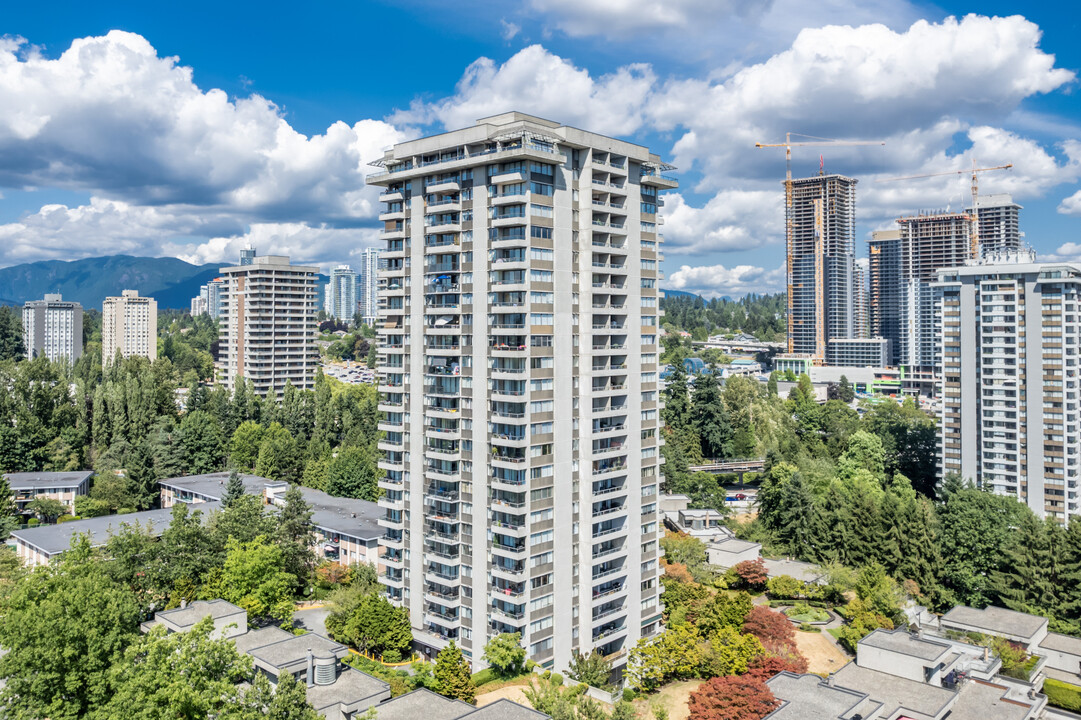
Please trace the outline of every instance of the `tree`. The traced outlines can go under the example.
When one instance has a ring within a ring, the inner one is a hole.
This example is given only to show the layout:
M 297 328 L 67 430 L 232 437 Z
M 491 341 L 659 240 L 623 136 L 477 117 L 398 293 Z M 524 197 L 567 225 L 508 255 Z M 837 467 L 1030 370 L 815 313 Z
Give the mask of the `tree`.
M 334 626 L 339 637 L 361 649 L 380 655 L 390 653 L 402 656 L 408 654 L 412 641 L 412 632 L 407 609 L 393 606 L 382 594 L 370 592 L 361 596 L 349 615 L 344 618 L 344 623 L 339 625 L 341 618 L 336 618 L 333 624 L 328 617 L 327 624 L 328 629 Z
M 240 654 L 231 640 L 218 637 L 211 618 L 207 617 L 196 624 L 189 632 L 168 634 L 163 626 L 154 627 L 150 633 L 137 639 L 126 651 L 123 658 L 110 670 L 112 692 L 107 702 L 94 711 L 90 717 L 105 720 L 122 717 L 138 720 L 154 720 L 165 717 L 183 720 L 199 720 L 217 715 L 239 701 L 239 692 L 235 685 L 250 676 L 252 669 L 251 657 Z
M 40 496 L 26 504 L 26 509 L 46 523 L 54 523 L 60 516 L 68 513 L 68 506 L 56 499 L 43 496 Z
M 9 482 L 5 476 L 0 475 L 0 540 L 7 538 L 11 531 L 15 529 L 19 526 L 19 514 L 18 509 L 14 501 Z
M 765 587 L 768 581 L 768 574 L 763 560 L 759 558 L 754 560 L 747 560 L 736 564 L 734 570 L 743 584 L 752 589 L 760 589 Z
M 650 692 L 671 679 L 685 679 L 695 676 L 701 663 L 700 650 L 700 637 L 693 627 L 685 625 L 680 627 L 670 627 L 660 635 L 654 638 L 642 638 L 629 654 L 625 674 L 626 680 L 630 687 L 640 692 Z
M 792 655 L 785 655 L 765 654 L 755 657 L 750 663 L 748 671 L 749 676 L 765 681 L 781 672 L 789 672 L 797 674 L 805 674 L 808 669 L 807 660 L 799 653 Z
M 615 703 L 611 717 L 611 720 L 636 720 L 638 716 L 632 703 L 626 699 L 622 698 Z
M 7 682 L 0 694 L 0 707 L 5 707 L 12 718 L 48 718 L 64 720 L 86 717 L 90 709 L 104 704 L 112 693 L 107 674 L 137 634 L 139 610 L 132 595 L 108 576 L 103 565 L 95 559 L 87 536 L 74 537 L 70 549 L 51 564 L 39 567 L 22 579 L 0 602 L 0 645 L 9 651 L 0 660 L 0 678 Z
M 689 715 L 697 720 L 760 720 L 778 708 L 780 704 L 762 680 L 749 676 L 712 677 L 691 694 L 688 701 Z
M 212 568 L 220 562 L 220 555 L 207 528 L 203 526 L 201 510 L 191 510 L 186 503 L 175 503 L 172 508 L 169 526 L 161 534 L 161 557 L 169 559 L 162 567 L 163 583 L 169 591 L 178 594 L 174 599 L 177 605 L 182 600 L 192 600 Z
M 307 700 L 307 690 L 305 684 L 297 679 L 290 673 L 281 673 L 275 686 L 272 686 L 266 675 L 260 672 L 255 674 L 251 687 L 233 711 L 219 716 L 219 720 L 321 720 L 322 716 L 314 710 Z M 375 709 L 373 705 L 367 713 L 355 715 L 356 720 L 375 720 Z
M 209 413 L 199 410 L 187 413 L 179 427 L 179 439 L 184 450 L 187 470 L 193 474 L 199 474 L 217 471 L 221 468 L 223 439 L 220 425 Z
M 435 677 L 439 687 L 440 694 L 453 699 L 458 699 L 471 704 L 475 702 L 475 689 L 469 667 L 459 649 L 452 639 L 450 644 L 438 653 L 436 660 Z
M 516 675 L 520 673 L 524 665 L 526 653 L 520 642 L 521 637 L 520 633 L 502 633 L 490 639 L 484 648 L 483 659 L 500 674 L 506 676 Z
M 267 512 L 260 496 L 242 495 L 212 515 L 207 529 L 216 549 L 223 551 L 229 539 L 234 539 L 241 543 L 250 542 L 260 535 L 271 537 L 277 532 L 278 527 L 274 517 Z
M 608 658 L 597 650 L 593 650 L 589 655 L 583 655 L 576 650 L 573 654 L 571 663 L 567 671 L 569 677 L 581 683 L 603 689 L 609 687 L 612 670 L 612 663 Z
M 855 398 L 855 391 L 851 383 L 843 373 L 839 379 L 838 383 L 839 399 L 846 404 L 851 403 Z
M 365 448 L 356 446 L 342 448 L 329 464 L 327 471 L 327 493 L 337 497 L 348 497 L 374 501 L 378 499 L 379 493 L 378 483 L 379 473 L 375 460 Z
M 750 595 L 745 592 L 738 592 L 732 595 L 719 593 L 711 596 L 693 608 L 694 624 L 703 637 L 712 637 L 723 629 L 730 628 L 741 628 L 753 605 Z
M 246 494 L 246 490 L 239 473 L 235 469 L 230 472 L 224 493 L 221 500 L 222 506 L 228 508 L 238 499 Z
M 255 468 L 264 434 L 264 428 L 258 423 L 251 420 L 245 420 L 235 429 L 230 442 L 230 464 L 235 468 L 250 471 Z
M 769 652 L 781 654 L 787 654 L 795 648 L 795 631 L 787 617 L 764 606 L 754 606 L 748 614 L 743 626 L 743 632 L 756 636 L 765 649 Z
M 248 543 L 241 543 L 231 538 L 226 545 L 226 559 L 218 577 L 208 585 L 208 595 L 222 598 L 247 610 L 252 619 L 271 617 L 283 621 L 289 620 L 294 612 L 293 591 L 297 583 L 296 577 L 284 571 L 282 550 L 268 541 L 265 536 L 258 536 Z
M 283 426 L 275 422 L 266 428 L 261 442 L 255 469 L 255 473 L 260 476 L 275 480 L 294 482 L 299 478 L 300 464 L 300 456 L 295 439 Z
M 764 653 L 763 646 L 754 635 L 741 633 L 737 628 L 724 627 L 712 635 L 702 653 L 701 674 L 706 677 L 739 674 L 745 673 L 753 660 Z
M 700 441 L 703 455 L 709 458 L 721 458 L 729 456 L 729 443 L 731 439 L 731 429 L 725 405 L 722 400 L 718 376 L 711 372 L 700 375 L 695 378 L 691 412 L 691 423 Z
M 284 570 L 293 575 L 301 582 L 310 577 L 315 560 L 315 556 L 312 546 L 312 528 L 311 524 L 312 508 L 305 500 L 302 492 L 298 486 L 292 485 L 285 493 L 283 506 L 278 514 L 277 542 L 283 553 Z

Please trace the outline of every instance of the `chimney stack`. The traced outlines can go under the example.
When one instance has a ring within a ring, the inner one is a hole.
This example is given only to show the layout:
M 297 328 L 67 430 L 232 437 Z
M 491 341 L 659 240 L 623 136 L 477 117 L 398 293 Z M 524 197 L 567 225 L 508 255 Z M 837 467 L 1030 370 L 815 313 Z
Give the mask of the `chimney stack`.
M 306 683 L 308 687 L 312 687 L 314 684 L 314 658 L 310 646 L 307 650 L 307 672 Z

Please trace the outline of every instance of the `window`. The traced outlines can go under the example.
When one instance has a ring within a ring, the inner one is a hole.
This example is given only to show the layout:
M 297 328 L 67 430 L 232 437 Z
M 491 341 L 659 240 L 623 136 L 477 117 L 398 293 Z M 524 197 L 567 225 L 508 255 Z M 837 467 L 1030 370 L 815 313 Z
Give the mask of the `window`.
M 641 414 L 643 421 L 651 421 L 657 419 L 657 410 L 651 410 L 643 410 Z
M 641 228 L 642 232 L 656 233 L 656 224 L 651 222 L 641 222 Z
M 547 573 L 542 575 L 532 578 L 530 582 L 532 590 L 552 584 L 552 573 Z M 551 562 L 550 552 L 545 554 L 549 556 L 548 562 Z
M 553 185 L 534 181 L 530 183 L 530 191 L 534 194 L 545 196 L 552 196 L 554 193 L 554 189 Z
M 531 204 L 530 209 L 531 215 L 539 217 L 549 218 L 553 218 L 553 208 L 550 206 L 534 204 Z
M 551 283 L 553 280 L 553 272 L 551 271 L 532 269 L 530 272 L 530 280 L 537 282 L 542 282 Z
M 545 443 L 546 444 L 535 445 L 530 448 L 530 457 L 540 457 L 546 455 L 552 454 L 553 449 L 551 444 Z
M 652 402 L 656 401 L 657 397 L 657 391 L 644 391 L 641 395 L 642 402 Z
M 530 172 L 545 175 L 554 175 L 554 166 L 540 163 L 532 162 L 530 165 Z
M 552 313 L 531 313 L 530 318 L 530 325 L 553 325 L 554 317 Z
M 644 372 L 641 376 L 642 383 L 653 383 L 657 381 L 657 372 Z
M 539 610 L 552 605 L 554 601 L 554 594 L 549 594 L 544 596 L 531 600 L 530 607 L 531 612 Z
M 531 335 L 530 345 L 533 347 L 552 347 L 553 343 L 553 337 L 549 335 Z
M 530 490 L 530 501 L 535 502 L 551 498 L 553 491 L 553 487 L 547 487 L 543 488 L 538 488 Z
M 532 248 L 530 252 L 530 258 L 533 260 L 538 260 L 551 262 L 554 261 L 554 251 L 550 249 L 540 248 Z M 534 230 L 541 229 L 546 229 L 544 228 L 533 228 Z M 549 228 L 549 233 L 548 237 L 551 237 Z
M 553 623 L 552 615 L 530 623 L 530 633 L 535 633 L 548 628 L 552 627 Z
M 641 278 L 641 287 L 644 289 L 651 289 L 656 287 L 656 279 L 650 278 Z
M 533 568 L 543 565 L 552 563 L 554 558 L 553 551 L 549 551 L 531 556 L 530 565 Z
M 531 302 L 543 304 L 552 304 L 554 301 L 554 293 L 550 292 L 541 292 L 533 291 L 531 294 Z
M 536 479 L 546 477 L 553 477 L 553 465 L 547 465 L 545 466 L 535 467 L 530 469 L 530 475 L 531 479 Z
M 641 326 L 656 326 L 656 316 L 650 315 L 644 315 L 641 319 Z
M 534 379 L 530 381 L 530 389 L 535 392 L 546 391 L 550 391 L 554 390 L 554 380 L 551 378 L 545 378 L 541 379 Z
M 530 402 L 530 409 L 531 413 L 552 412 L 554 408 L 554 404 L 553 400 L 539 400 Z
M 553 423 L 549 420 L 548 422 L 534 423 L 531 426 L 531 433 L 535 435 L 540 434 L 548 434 L 553 432 Z
M 530 647 L 530 654 L 535 656 L 540 655 L 553 647 L 553 637 L 548 637 L 543 640 L 533 644 Z
M 552 239 L 552 228 L 536 226 L 531 226 L 530 231 L 531 238 L 546 239 Z
M 510 183 L 502 186 L 502 191 L 498 194 L 502 197 L 524 195 L 526 190 L 526 183 Z M 497 194 L 493 192 L 492 195 Z
M 545 530 L 544 532 L 534 533 L 530 536 L 530 546 L 539 545 L 551 542 L 552 537 L 555 537 L 550 530 Z
M 642 574 L 646 574 L 650 572 L 655 570 L 658 562 L 654 559 L 642 563 L 641 568 Z
M 652 495 L 656 492 L 656 485 L 652 484 L 650 485 L 643 485 L 641 489 L 641 493 L 642 497 L 648 497 Z
M 656 344 L 656 335 L 641 335 L 641 345 L 647 346 Z
M 642 213 L 652 214 L 656 214 L 657 208 L 655 202 L 641 202 L 640 208 Z
M 551 357 L 534 357 L 530 359 L 530 367 L 533 369 L 551 369 L 554 365 L 554 359 Z
M 641 456 L 643 459 L 656 457 L 656 447 L 651 447 L 649 448 L 643 448 L 641 451 Z
M 656 270 L 656 260 L 651 260 L 641 259 L 641 270 L 654 271 Z
M 647 307 L 651 308 L 656 307 L 657 298 L 651 297 L 643 297 L 641 300 L 641 307 Z
M 553 509 L 551 508 L 533 511 L 530 516 L 531 522 L 540 522 L 554 519 L 553 518 Z

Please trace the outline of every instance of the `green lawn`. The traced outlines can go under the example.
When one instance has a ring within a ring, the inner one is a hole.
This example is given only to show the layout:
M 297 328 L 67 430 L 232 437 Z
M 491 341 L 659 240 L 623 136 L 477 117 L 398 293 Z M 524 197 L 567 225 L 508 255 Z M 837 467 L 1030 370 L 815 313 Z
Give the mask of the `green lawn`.
M 810 612 L 799 614 L 792 614 L 793 608 L 788 608 L 783 612 L 786 616 L 795 621 L 802 623 L 806 623 L 825 622 L 829 620 L 829 614 L 822 610 L 817 608 L 811 608 Z

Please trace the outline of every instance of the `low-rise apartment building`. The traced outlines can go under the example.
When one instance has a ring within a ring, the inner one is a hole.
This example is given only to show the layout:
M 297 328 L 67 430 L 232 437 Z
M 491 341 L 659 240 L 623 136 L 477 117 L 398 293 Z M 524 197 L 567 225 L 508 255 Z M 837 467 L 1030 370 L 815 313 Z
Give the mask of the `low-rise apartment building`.
M 57 500 L 66 506 L 69 513 L 74 514 L 75 497 L 88 495 L 93 470 L 71 472 L 32 472 L 10 473 L 3 475 L 12 492 L 14 502 L 20 513 L 27 513 L 27 505 L 35 499 L 41 498 Z

